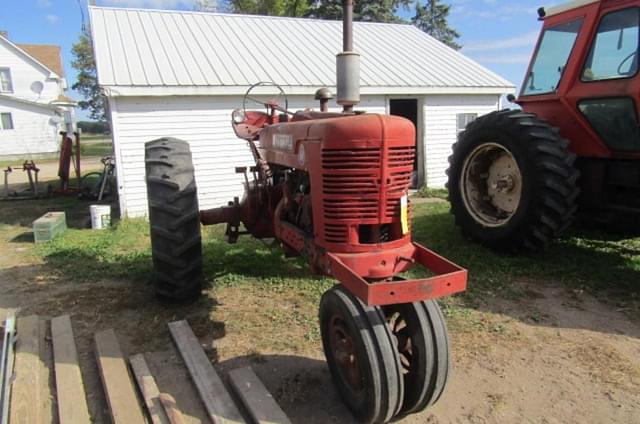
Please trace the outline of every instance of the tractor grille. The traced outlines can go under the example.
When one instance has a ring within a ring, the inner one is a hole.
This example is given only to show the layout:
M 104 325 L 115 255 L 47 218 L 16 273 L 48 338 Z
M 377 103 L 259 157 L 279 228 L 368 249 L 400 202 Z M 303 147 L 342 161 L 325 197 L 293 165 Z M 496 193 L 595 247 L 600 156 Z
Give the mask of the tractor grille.
M 415 147 L 391 147 L 389 150 L 389 168 L 402 167 L 413 167 L 414 160 L 415 154 Z
M 411 182 L 415 153 L 415 147 L 390 147 L 389 153 L 390 182 L 387 189 L 388 196 L 385 211 L 385 217 L 389 219 L 399 219 L 400 215 L 400 199 Z
M 325 238 L 328 243 L 346 243 L 348 239 L 348 226 L 344 221 L 357 221 L 365 219 L 376 219 L 378 215 L 380 166 L 381 162 L 381 150 L 377 148 L 361 148 L 357 149 L 325 149 L 322 153 L 323 177 L 323 205 L 325 221 Z
M 410 184 L 416 148 L 412 147 L 389 147 L 388 152 L 388 181 L 381 185 L 382 150 L 378 148 L 328 149 L 322 150 L 323 182 L 323 212 L 325 220 L 324 237 L 328 243 L 346 243 L 349 239 L 349 226 L 363 221 L 400 220 L 400 199 Z M 380 209 L 381 198 L 386 198 L 384 208 Z M 381 190 L 385 191 L 382 197 Z

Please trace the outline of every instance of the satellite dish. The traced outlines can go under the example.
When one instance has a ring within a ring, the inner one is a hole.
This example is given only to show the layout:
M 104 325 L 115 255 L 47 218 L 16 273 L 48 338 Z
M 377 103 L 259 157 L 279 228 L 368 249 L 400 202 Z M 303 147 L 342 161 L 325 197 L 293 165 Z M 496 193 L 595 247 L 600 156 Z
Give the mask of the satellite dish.
M 40 95 L 42 92 L 44 88 L 44 84 L 40 81 L 34 81 L 31 85 L 30 87 L 32 92 L 33 92 L 38 95 Z

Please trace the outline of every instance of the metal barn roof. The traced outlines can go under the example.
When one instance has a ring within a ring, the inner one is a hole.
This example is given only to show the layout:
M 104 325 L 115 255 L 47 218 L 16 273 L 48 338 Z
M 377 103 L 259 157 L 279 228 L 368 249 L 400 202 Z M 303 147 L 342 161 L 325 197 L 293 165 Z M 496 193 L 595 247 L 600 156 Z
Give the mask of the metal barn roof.
M 337 21 L 242 15 L 118 8 L 90 7 L 91 22 L 99 82 L 108 95 L 179 95 L 202 94 L 240 94 L 257 81 L 273 81 L 284 86 L 288 94 L 310 94 L 315 87 L 335 87 L 335 56 L 342 48 L 342 23 Z M 361 54 L 361 94 L 484 93 L 501 93 L 513 91 L 514 85 L 411 25 L 355 22 L 354 27 L 355 50 Z

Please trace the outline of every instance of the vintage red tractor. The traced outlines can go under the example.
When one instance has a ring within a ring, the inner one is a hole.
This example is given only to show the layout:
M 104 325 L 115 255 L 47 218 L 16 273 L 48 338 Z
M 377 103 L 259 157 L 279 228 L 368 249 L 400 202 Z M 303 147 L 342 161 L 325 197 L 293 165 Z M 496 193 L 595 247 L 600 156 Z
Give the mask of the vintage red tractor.
M 612 222 L 626 215 L 637 221 L 640 213 L 640 133 L 637 104 L 640 99 L 640 79 L 638 67 L 640 0 L 581 0 L 546 9 L 538 9 L 544 25 L 517 102 L 523 110 L 505 110 L 488 114 L 470 123 L 454 146 L 450 162 L 448 186 L 452 213 L 465 234 L 488 246 L 512 251 L 541 249 L 570 225 L 578 208 L 589 221 Z
M 445 322 L 435 298 L 465 290 L 468 272 L 412 240 L 408 191 L 415 158 L 415 128 L 410 121 L 399 117 L 362 113 L 352 110 L 359 100 L 359 57 L 352 48 L 352 1 L 344 1 L 344 52 L 338 54 L 338 103 L 345 107 L 342 113 L 327 112 L 328 90 L 318 90 L 322 110 L 290 112 L 280 87 L 271 85 L 284 101 L 258 101 L 255 90 L 264 90 L 264 83 L 253 86 L 244 98 L 261 102 L 268 112 L 239 109 L 233 112 L 232 124 L 237 136 L 247 142 L 257 165 L 235 170 L 245 175 L 245 196 L 217 209 L 199 211 L 190 148 L 186 142 L 167 137 L 146 143 L 146 173 L 155 285 L 158 295 L 173 299 L 187 299 L 200 295 L 202 276 L 200 225 L 227 223 L 227 240 L 233 244 L 241 234 L 277 239 L 287 256 L 302 255 L 313 272 L 334 277 L 341 283 L 323 294 L 319 314 L 323 346 L 332 376 L 343 399 L 358 420 L 370 423 L 387 422 L 396 417 L 419 411 L 438 400 L 448 379 L 449 345 Z M 406 280 L 400 274 L 419 264 L 430 270 L 432 277 Z

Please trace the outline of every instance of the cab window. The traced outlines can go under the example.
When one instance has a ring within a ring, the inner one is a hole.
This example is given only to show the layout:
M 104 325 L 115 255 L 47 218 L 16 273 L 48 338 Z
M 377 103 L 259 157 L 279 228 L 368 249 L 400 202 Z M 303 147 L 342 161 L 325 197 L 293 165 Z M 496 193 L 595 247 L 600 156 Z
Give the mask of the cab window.
M 596 81 L 621 78 L 629 78 L 636 74 L 638 67 L 638 50 L 640 14 L 640 8 L 635 7 L 617 11 L 605 15 L 601 20 L 582 73 L 581 81 Z
M 578 108 L 589 122 L 592 127 L 598 134 L 607 146 L 614 151 L 635 151 L 640 150 L 640 131 L 636 117 L 637 114 L 633 100 L 627 97 L 622 97 L 618 98 L 610 98 L 588 99 L 583 100 L 578 103 Z
M 549 28 L 545 30 L 533 63 L 525 81 L 522 94 L 525 95 L 536 95 L 554 92 L 557 88 L 560 81 L 567 62 L 582 24 L 582 18 L 571 22 L 565 23 Z

